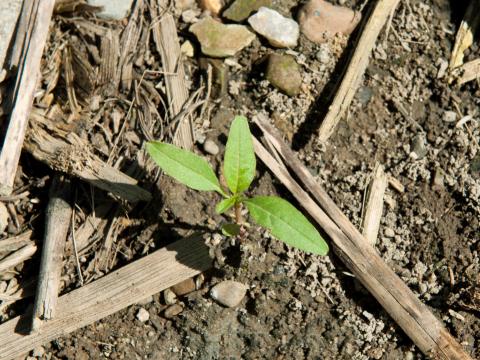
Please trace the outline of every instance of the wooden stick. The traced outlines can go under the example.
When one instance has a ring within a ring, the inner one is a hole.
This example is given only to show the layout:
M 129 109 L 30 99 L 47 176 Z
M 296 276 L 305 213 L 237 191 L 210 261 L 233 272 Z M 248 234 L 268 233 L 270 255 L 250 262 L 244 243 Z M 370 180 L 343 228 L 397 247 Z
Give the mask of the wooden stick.
M 24 139 L 31 107 L 33 102 L 33 98 L 38 76 L 40 72 L 40 63 L 44 46 L 46 42 L 50 21 L 53 11 L 55 0 L 33 0 L 33 9 L 30 15 L 31 31 L 27 32 L 27 37 L 24 46 L 24 50 L 18 70 L 13 101 L 13 105 L 5 138 L 0 155 L 0 195 L 9 195 L 12 191 L 21 151 Z M 24 6 L 24 10 L 27 11 L 28 6 Z
M 460 66 L 453 70 L 452 75 L 453 78 L 456 79 L 455 82 L 456 84 L 461 85 L 467 82 L 475 80 L 480 78 L 480 59 L 475 59 Z
M 160 20 L 159 24 L 152 25 L 153 35 L 157 50 L 161 56 L 166 79 L 166 85 L 168 100 L 171 107 L 171 112 L 172 118 L 180 113 L 184 105 L 188 99 L 188 90 L 185 78 L 185 72 L 183 62 L 181 58 L 181 52 L 174 17 L 170 14 L 165 14 Z M 194 139 L 192 124 L 190 119 L 186 116 L 181 118 L 174 136 L 174 143 L 186 149 L 190 149 L 193 147 Z M 152 0 L 152 8 L 154 12 L 154 19 L 158 14 L 157 6 L 154 5 L 155 0 Z M 161 7 L 161 1 L 157 0 L 158 7 Z
M 473 43 L 474 35 L 477 29 L 480 24 L 480 18 L 478 11 L 480 4 L 480 0 L 472 0 L 469 5 L 466 11 L 463 19 L 461 23 L 457 32 L 454 45 L 451 56 L 449 65 L 449 69 L 452 70 L 462 65 L 463 63 L 464 53 Z
M 256 122 L 262 129 L 267 140 L 271 142 L 275 148 L 286 161 L 287 165 L 295 172 L 322 207 L 321 209 L 281 165 L 268 153 L 255 138 L 254 143 L 256 154 L 265 164 L 270 171 L 280 180 L 331 238 L 331 244 L 335 253 L 377 300 L 424 354 L 440 359 L 471 359 L 458 343 L 448 332 L 443 325 L 413 293 L 408 287 L 386 264 L 332 200 L 288 147 L 275 133 L 272 126 L 261 121 L 257 118 Z
M 36 253 L 37 247 L 34 243 L 29 243 L 15 252 L 7 256 L 0 261 L 0 273 L 11 268 L 16 266 L 22 263 L 30 258 Z
M 319 137 L 321 141 L 325 142 L 332 134 L 337 124 L 346 112 L 360 84 L 369 62 L 369 58 L 378 36 L 385 23 L 398 4 L 399 0 L 378 0 L 373 11 L 370 16 L 359 39 L 354 52 L 349 62 L 348 66 L 326 115 L 319 129 Z
M 34 305 L 31 331 L 37 331 L 45 320 L 51 320 L 55 315 L 56 305 L 58 297 L 64 250 L 70 224 L 72 209 L 70 204 L 71 188 L 70 181 L 58 176 L 53 179 L 50 191 L 50 200 L 46 212 L 46 219 L 45 234 L 42 249 L 40 268 L 36 295 Z
M 33 244 L 33 241 L 31 239 L 32 231 L 28 231 L 16 236 L 2 240 L 0 240 L 0 254 L 5 253 L 9 253 L 13 251 L 15 251 L 29 244 Z
M 22 0 L 15 0 L 11 1 L 0 1 L 0 18 L 2 21 L 2 25 L 0 31 L 0 72 L 4 67 L 4 63 L 10 43 L 15 31 L 15 26 L 19 17 L 21 10 L 22 4 Z
M 141 201 L 149 201 L 151 197 L 150 193 L 138 186 L 136 180 L 107 164 L 90 151 L 89 144 L 74 133 L 69 133 L 62 131 L 43 118 L 39 110 L 35 109 L 32 113 L 32 119 L 29 132 L 25 144 L 25 148 L 37 159 L 45 163 L 55 170 L 75 176 L 101 189 L 111 193 L 121 198 L 132 202 Z M 42 127 L 46 127 L 50 130 L 48 132 Z
M 34 348 L 61 336 L 65 335 L 116 312 L 145 298 L 159 292 L 184 280 L 192 277 L 209 268 L 211 264 L 207 246 L 200 239 L 187 238 L 176 242 L 78 289 L 60 297 L 57 306 L 57 316 L 43 325 L 40 331 L 28 335 L 29 321 L 29 314 L 22 315 L 0 325 L 0 360 L 17 358 Z
M 380 222 L 383 214 L 383 208 L 384 196 L 387 185 L 387 177 L 381 164 L 377 163 L 374 170 L 372 180 L 369 187 L 365 209 L 362 224 L 362 233 L 364 237 L 369 243 L 370 245 L 374 247 L 376 242 L 380 226 Z

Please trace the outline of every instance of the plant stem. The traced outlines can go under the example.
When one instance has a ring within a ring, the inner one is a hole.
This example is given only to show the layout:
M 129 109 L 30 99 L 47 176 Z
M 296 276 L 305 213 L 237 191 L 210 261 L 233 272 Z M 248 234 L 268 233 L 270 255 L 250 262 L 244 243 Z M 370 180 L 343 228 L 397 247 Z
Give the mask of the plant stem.
M 238 225 L 242 225 L 243 222 L 243 218 L 241 213 L 242 207 L 242 206 L 241 202 L 236 202 L 235 205 L 235 218 L 236 222 Z

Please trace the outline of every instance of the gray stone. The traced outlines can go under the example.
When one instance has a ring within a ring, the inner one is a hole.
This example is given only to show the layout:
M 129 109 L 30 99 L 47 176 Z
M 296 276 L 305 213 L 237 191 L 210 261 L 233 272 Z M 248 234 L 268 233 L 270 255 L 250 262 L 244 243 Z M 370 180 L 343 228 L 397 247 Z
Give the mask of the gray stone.
M 321 44 L 319 49 L 316 54 L 316 57 L 319 62 L 323 64 L 327 64 L 332 60 L 332 56 L 330 48 L 328 44 Z
M 266 7 L 261 7 L 258 12 L 248 19 L 249 23 L 255 31 L 266 38 L 272 46 L 278 47 L 280 48 L 295 47 L 297 44 L 299 36 L 299 25 L 292 19 L 284 17 L 276 11 Z
M 256 11 L 261 7 L 264 6 L 268 7 L 271 6 L 272 2 L 271 0 L 237 0 L 232 3 L 228 9 L 224 11 L 222 15 L 226 18 L 233 21 L 241 22 L 248 18 L 250 14 Z
M 219 149 L 218 145 L 212 140 L 208 139 L 204 142 L 203 147 L 205 152 L 212 155 L 216 155 L 219 153 Z
M 104 8 L 99 12 L 95 14 L 100 18 L 111 20 L 120 20 L 128 16 L 130 12 L 132 6 L 133 0 L 87 0 L 88 5 L 97 6 Z
M 211 289 L 210 294 L 212 298 L 220 304 L 230 308 L 238 306 L 245 296 L 246 294 L 247 288 L 244 284 L 234 281 L 230 280 L 226 280 L 221 282 L 217 284 Z
M 145 309 L 144 308 L 140 308 L 137 313 L 136 316 L 137 319 L 143 323 L 149 320 L 150 316 L 149 312 Z
M 301 88 L 302 80 L 299 66 L 292 55 L 285 55 L 271 54 L 269 57 L 266 75 L 267 80 L 275 87 L 284 92 L 288 95 L 293 96 L 299 93 Z
M 393 238 L 395 235 L 395 233 L 393 229 L 388 227 L 384 229 L 384 235 L 389 238 Z
M 446 123 L 451 123 L 456 121 L 457 119 L 457 115 L 455 111 L 454 111 L 448 110 L 450 111 L 445 111 L 443 115 L 443 121 L 448 122 Z
M 210 17 L 207 17 L 194 24 L 190 27 L 190 31 L 195 35 L 200 43 L 202 52 L 206 55 L 214 57 L 224 57 L 233 56 L 239 51 L 248 46 L 254 40 L 255 36 L 246 26 L 240 25 L 225 25 L 217 21 Z

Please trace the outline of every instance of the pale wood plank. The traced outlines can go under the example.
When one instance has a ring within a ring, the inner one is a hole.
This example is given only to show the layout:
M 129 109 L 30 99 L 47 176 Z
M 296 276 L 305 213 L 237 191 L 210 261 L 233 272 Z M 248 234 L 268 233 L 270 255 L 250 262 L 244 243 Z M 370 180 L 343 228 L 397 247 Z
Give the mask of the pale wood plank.
M 56 338 L 67 334 L 116 312 L 149 296 L 155 294 L 188 278 L 192 277 L 209 268 L 211 264 L 207 246 L 199 239 L 188 238 L 180 240 L 172 244 L 103 277 L 96 281 L 60 297 L 57 306 L 57 316 L 48 322 L 44 323 L 39 332 L 28 334 L 30 314 L 20 316 L 0 325 L 0 360 L 12 359 L 24 354 L 32 349 Z

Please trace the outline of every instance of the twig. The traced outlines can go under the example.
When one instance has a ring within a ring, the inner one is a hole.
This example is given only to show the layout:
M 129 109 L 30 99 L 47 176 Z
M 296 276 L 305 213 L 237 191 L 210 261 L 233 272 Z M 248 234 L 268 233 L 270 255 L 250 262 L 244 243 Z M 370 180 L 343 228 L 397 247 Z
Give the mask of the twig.
M 60 297 L 57 306 L 57 316 L 43 325 L 41 331 L 26 336 L 28 314 L 14 318 L 0 326 L 0 360 L 5 360 L 19 357 L 34 348 L 103 318 L 178 283 L 194 276 L 208 269 L 212 262 L 208 252 L 208 248 L 200 239 L 187 238 L 176 242 L 95 281 Z
M 34 243 L 29 243 L 15 252 L 0 260 L 0 273 L 8 269 L 16 266 L 22 263 L 30 258 L 36 253 L 37 247 Z
M 370 55 L 380 31 L 391 14 L 398 4 L 399 0 L 379 0 L 369 18 L 359 39 L 354 52 L 349 62 L 348 66 L 326 115 L 319 130 L 319 139 L 324 142 L 331 136 L 336 126 L 347 110 L 359 86 L 368 65 Z
M 384 196 L 387 185 L 387 178 L 382 165 L 377 163 L 374 170 L 372 180 L 368 192 L 365 210 L 364 212 L 362 224 L 362 233 L 365 239 L 369 242 L 371 246 L 375 245 L 379 231 L 380 223 L 383 211 L 383 206 Z
M 331 244 L 336 254 L 357 278 L 377 300 L 420 349 L 423 353 L 434 358 L 443 359 L 467 360 L 471 358 L 429 310 L 413 293 L 408 287 L 385 263 L 328 195 L 320 186 L 306 168 L 298 159 L 291 150 L 280 138 L 272 126 L 266 123 L 260 122 L 257 117 L 257 123 L 274 146 L 297 176 L 302 181 L 321 207 L 312 199 L 292 177 L 265 149 L 254 137 L 254 146 L 257 155 L 294 196 L 331 238 Z
M 11 194 L 12 190 L 27 126 L 30 111 L 33 101 L 34 92 L 37 84 L 37 78 L 40 71 L 40 63 L 44 46 L 46 42 L 50 21 L 53 11 L 55 0 L 32 0 L 24 2 L 25 4 L 33 3 L 33 7 L 30 13 L 29 8 L 26 4 L 22 10 L 22 17 L 28 17 L 27 26 L 31 23 L 31 28 L 26 33 L 23 45 L 23 52 L 19 63 L 12 104 L 12 109 L 2 149 L 0 155 L 0 195 L 7 195 Z
M 53 179 L 50 191 L 50 200 L 46 212 L 46 221 L 44 241 L 43 242 L 38 283 L 34 306 L 31 331 L 37 331 L 45 320 L 51 320 L 55 315 L 57 301 L 58 297 L 63 257 L 67 235 L 71 220 L 72 208 L 70 204 L 71 186 L 69 180 L 58 176 Z

